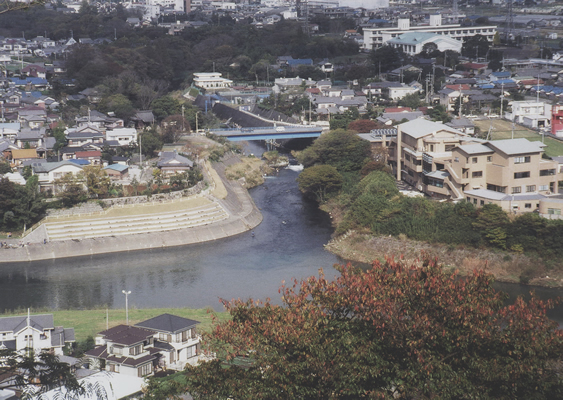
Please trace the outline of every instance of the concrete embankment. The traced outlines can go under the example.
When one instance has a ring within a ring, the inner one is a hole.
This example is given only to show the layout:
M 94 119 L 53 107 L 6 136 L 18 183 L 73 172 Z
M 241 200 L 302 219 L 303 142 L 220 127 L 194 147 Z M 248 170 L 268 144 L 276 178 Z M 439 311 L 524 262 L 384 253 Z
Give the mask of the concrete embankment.
M 226 196 L 221 199 L 217 199 L 230 215 L 227 219 L 201 226 L 164 232 L 157 232 L 111 237 L 100 237 L 91 239 L 54 241 L 46 243 L 32 243 L 23 247 L 7 249 L 0 249 L 0 263 L 27 262 L 41 260 L 85 256 L 96 254 L 120 252 L 185 245 L 209 241 L 236 235 L 254 228 L 262 221 L 262 216 L 247 191 L 237 182 L 228 181 L 224 175 L 224 164 L 217 164 L 216 170 L 227 192 Z

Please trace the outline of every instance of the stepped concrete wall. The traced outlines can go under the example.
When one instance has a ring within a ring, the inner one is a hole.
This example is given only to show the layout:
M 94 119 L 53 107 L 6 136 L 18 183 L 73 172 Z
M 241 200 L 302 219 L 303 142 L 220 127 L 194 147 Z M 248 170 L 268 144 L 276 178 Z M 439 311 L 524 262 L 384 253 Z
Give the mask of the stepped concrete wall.
M 168 231 L 127 235 L 111 237 L 101 237 L 81 240 L 77 239 L 39 243 L 33 243 L 21 247 L 0 249 L 0 263 L 6 263 L 25 262 L 50 259 L 86 256 L 95 254 L 110 253 L 185 245 L 209 241 L 236 235 L 252 229 L 262 222 L 262 216 L 247 191 L 238 182 L 228 181 L 225 176 L 223 163 L 216 163 L 214 166 L 223 181 L 228 193 L 225 199 L 218 200 L 228 213 L 229 217 L 220 221 L 210 223 L 206 225 Z

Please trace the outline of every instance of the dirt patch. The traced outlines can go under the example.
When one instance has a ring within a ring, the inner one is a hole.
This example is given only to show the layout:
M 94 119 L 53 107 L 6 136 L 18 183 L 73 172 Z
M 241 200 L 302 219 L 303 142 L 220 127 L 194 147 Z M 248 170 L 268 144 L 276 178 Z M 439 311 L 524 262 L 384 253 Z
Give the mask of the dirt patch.
M 265 164 L 264 161 L 255 157 L 240 157 L 240 162 L 228 166 L 225 171 L 226 173 L 226 177 L 230 180 L 239 180 L 245 188 L 251 188 L 260 185 L 264 183 L 264 175 L 272 172 L 272 169 Z
M 554 287 L 563 287 L 563 274 L 559 271 L 546 271 L 545 266 L 538 260 L 525 255 L 482 249 L 422 242 L 411 240 L 404 237 L 376 237 L 372 235 L 354 231 L 350 231 L 332 240 L 324 247 L 329 251 L 345 259 L 369 264 L 375 260 L 382 260 L 389 255 L 401 256 L 408 261 L 415 262 L 420 259 L 423 252 L 435 258 L 436 256 L 445 269 L 457 270 L 463 275 L 467 275 L 476 269 L 481 269 L 494 275 L 498 281 L 517 283 L 528 283 L 534 285 Z

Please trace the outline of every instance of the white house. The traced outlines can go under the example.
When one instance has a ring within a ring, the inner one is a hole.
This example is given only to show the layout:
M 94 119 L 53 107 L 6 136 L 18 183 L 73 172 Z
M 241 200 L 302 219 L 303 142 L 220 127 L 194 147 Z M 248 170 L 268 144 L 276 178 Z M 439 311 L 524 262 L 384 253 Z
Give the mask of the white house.
M 512 110 L 505 113 L 505 118 L 520 124 L 533 128 L 540 128 L 549 126 L 551 122 L 552 105 L 544 102 L 528 101 L 513 101 L 509 103 Z
M 389 87 L 388 89 L 389 93 L 388 95 L 389 99 L 393 100 L 397 100 L 401 99 L 407 95 L 418 92 L 419 90 L 417 87 L 405 85 L 403 84 L 402 86 L 394 87 Z
M 53 190 L 54 194 L 56 194 L 57 189 L 54 184 L 54 181 L 63 177 L 69 173 L 76 175 L 82 172 L 82 167 L 74 162 L 68 161 L 61 161 L 59 162 L 54 162 L 32 163 L 31 165 L 33 174 L 38 176 L 38 178 L 41 190 Z
M 111 141 L 117 141 L 121 146 L 125 146 L 137 143 L 137 130 L 134 128 L 118 128 L 106 131 L 106 140 Z
M 210 73 L 194 73 L 194 85 L 201 88 L 206 89 L 217 89 L 228 88 L 232 86 L 233 81 L 222 77 L 220 73 L 212 72 Z
M 75 341 L 73 328 L 64 328 L 60 326 L 54 326 L 53 314 L 29 315 L 23 316 L 6 317 L 0 318 L 0 349 L 9 349 L 19 351 L 30 349 L 38 353 L 42 351 L 51 351 L 58 355 L 63 355 L 63 349 L 66 344 Z

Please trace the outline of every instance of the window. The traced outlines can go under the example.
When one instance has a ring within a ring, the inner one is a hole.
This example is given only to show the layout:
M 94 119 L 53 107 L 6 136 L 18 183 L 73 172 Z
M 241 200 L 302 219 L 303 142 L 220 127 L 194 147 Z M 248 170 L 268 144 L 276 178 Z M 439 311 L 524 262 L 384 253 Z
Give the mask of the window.
M 545 170 L 540 170 L 540 176 L 548 176 L 555 175 L 555 169 L 549 169 Z
M 480 200 L 480 206 L 484 206 L 485 204 L 484 200 Z
M 515 157 L 514 159 L 514 163 L 516 164 L 525 163 L 529 163 L 531 158 L 530 156 L 521 156 L 519 157 Z
M 466 197 L 467 202 L 471 202 L 471 201 L 470 197 Z
M 506 187 L 497 186 L 492 184 L 487 184 L 487 189 L 490 190 L 502 193 L 506 193 Z
M 134 356 L 139 355 L 142 351 L 142 345 L 138 345 L 129 349 L 129 354 Z
M 123 353 L 123 348 L 118 346 L 114 346 L 110 348 L 110 352 L 113 354 L 118 355 L 122 355 Z
M 522 193 L 521 192 L 521 187 L 519 186 L 517 187 L 513 187 L 512 190 L 512 194 Z
M 445 151 L 447 152 L 452 151 L 455 147 L 455 145 L 451 144 L 446 144 L 445 147 Z
M 483 176 L 483 172 L 481 171 L 474 171 L 476 172 L 472 172 L 472 178 L 479 178 Z
M 151 373 L 152 371 L 152 365 L 153 364 L 149 363 L 138 368 L 138 376 L 141 377 L 145 376 Z
M 532 208 L 532 204 L 530 203 L 525 203 L 525 207 L 526 209 L 530 209 Z
M 473 202 L 476 206 L 477 202 L 477 199 L 475 199 L 477 198 L 473 199 Z
M 487 156 L 487 162 L 492 162 L 492 156 Z
M 534 185 L 527 185 L 526 188 L 526 192 L 535 192 L 536 188 L 536 186 Z
M 548 208 L 548 214 L 553 215 L 561 215 L 561 211 L 560 209 Z
M 539 188 L 540 191 L 548 191 L 549 189 L 548 185 L 540 185 Z
M 410 162 L 411 160 L 411 159 L 410 155 L 406 154 L 405 156 L 405 160 L 406 160 Z
M 455 157 L 454 160 L 454 162 L 459 162 L 459 158 L 457 157 Z
M 472 163 L 474 163 L 474 164 L 478 162 L 478 158 L 477 157 L 473 157 L 472 159 Z
M 530 172 L 528 171 L 524 171 L 526 172 L 518 172 L 514 173 L 514 179 L 530 178 Z
M 430 145 L 430 152 L 434 152 L 434 145 Z

